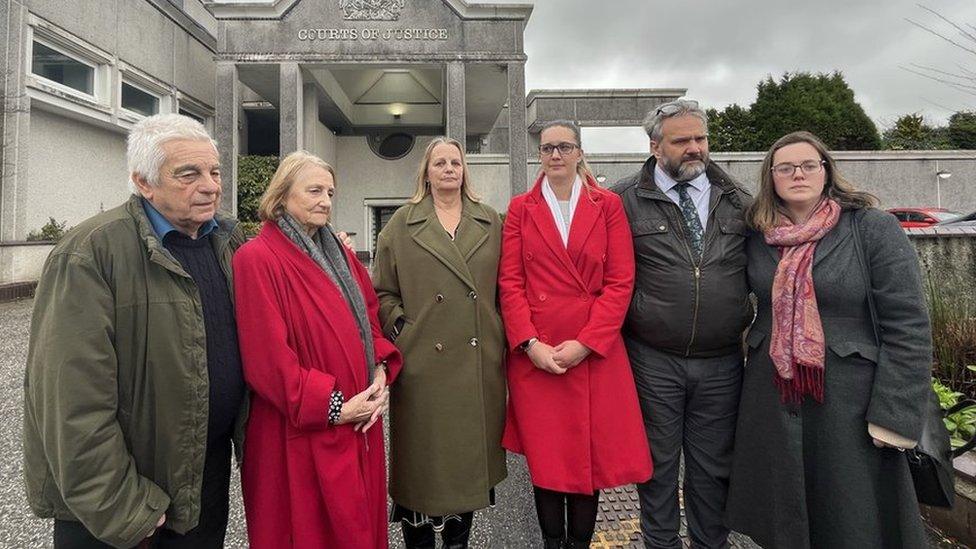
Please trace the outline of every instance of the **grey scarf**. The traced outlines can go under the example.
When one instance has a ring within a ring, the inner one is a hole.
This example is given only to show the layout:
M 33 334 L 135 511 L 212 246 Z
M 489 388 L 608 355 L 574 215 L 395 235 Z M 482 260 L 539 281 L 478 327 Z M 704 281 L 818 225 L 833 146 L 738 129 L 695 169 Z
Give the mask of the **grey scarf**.
M 312 238 L 302 229 L 300 224 L 289 214 L 285 213 L 276 221 L 281 231 L 311 258 L 339 288 L 356 320 L 365 351 L 366 365 L 369 382 L 373 381 L 374 351 L 371 329 L 364 298 L 347 262 L 340 243 L 329 225 L 320 228 Z

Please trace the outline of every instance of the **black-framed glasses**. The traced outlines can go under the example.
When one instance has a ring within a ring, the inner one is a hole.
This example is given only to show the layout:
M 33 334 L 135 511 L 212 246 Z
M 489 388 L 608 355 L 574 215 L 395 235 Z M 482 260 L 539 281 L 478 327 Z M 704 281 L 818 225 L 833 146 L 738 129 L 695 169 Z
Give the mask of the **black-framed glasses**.
M 567 142 L 561 142 L 557 144 L 546 143 L 539 146 L 539 150 L 542 155 L 549 156 L 557 149 L 561 155 L 566 155 L 571 153 L 577 149 L 579 145 Z
M 657 109 L 655 114 L 669 116 L 676 114 L 679 112 L 690 110 L 695 110 L 699 109 L 699 103 L 695 100 L 679 100 L 673 102 L 667 103 L 661 106 Z
M 774 175 L 781 177 L 792 177 L 798 167 L 804 175 L 810 175 L 819 172 L 825 164 L 825 161 L 820 161 L 808 160 L 798 164 L 786 162 L 775 165 L 771 169 Z

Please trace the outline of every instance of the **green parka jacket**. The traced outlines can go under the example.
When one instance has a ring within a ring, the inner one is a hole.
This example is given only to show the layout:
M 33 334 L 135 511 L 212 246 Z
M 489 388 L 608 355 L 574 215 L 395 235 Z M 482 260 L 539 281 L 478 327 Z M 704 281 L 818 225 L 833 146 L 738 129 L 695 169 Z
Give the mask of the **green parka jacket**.
M 41 517 L 80 521 L 97 538 L 116 547 L 132 547 L 148 534 L 165 511 L 167 528 L 182 534 L 197 525 L 207 436 L 209 387 L 202 305 L 196 285 L 155 235 L 138 195 L 126 203 L 83 222 L 60 241 L 47 259 L 36 291 L 25 380 L 24 461 L 27 498 L 33 512 Z M 231 289 L 231 255 L 245 240 L 236 220 L 219 217 L 211 240 Z M 245 396 L 235 432 L 235 446 L 239 460 L 248 400 Z

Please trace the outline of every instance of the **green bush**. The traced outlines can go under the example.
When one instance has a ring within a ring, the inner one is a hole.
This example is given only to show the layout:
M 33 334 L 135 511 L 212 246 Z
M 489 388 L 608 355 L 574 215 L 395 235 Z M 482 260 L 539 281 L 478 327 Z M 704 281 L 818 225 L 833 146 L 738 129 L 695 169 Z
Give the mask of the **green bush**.
M 257 213 L 260 199 L 271 180 L 278 166 L 279 160 L 278 156 L 265 156 L 243 155 L 238 157 L 237 188 L 238 210 L 238 219 L 245 223 L 260 223 Z M 250 225 L 244 225 L 245 233 Z
M 37 231 L 31 231 L 26 238 L 27 241 L 57 241 L 61 239 L 67 231 L 67 221 L 59 222 L 51 216 L 48 222 Z
M 953 448 L 960 447 L 976 435 L 976 407 L 971 406 L 948 416 L 943 420 L 950 435 L 950 442 Z M 946 410 L 957 404 L 963 393 L 954 391 L 933 377 L 933 388 L 938 396 L 942 409 Z

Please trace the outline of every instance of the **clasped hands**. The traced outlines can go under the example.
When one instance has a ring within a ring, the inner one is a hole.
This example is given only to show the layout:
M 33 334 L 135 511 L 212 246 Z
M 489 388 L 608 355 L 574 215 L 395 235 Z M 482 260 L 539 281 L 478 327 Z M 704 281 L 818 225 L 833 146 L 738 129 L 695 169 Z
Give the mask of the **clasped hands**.
M 547 372 L 558 375 L 564 374 L 570 369 L 576 366 L 590 354 L 591 350 L 577 340 L 573 339 L 564 341 L 554 347 L 538 340 L 525 352 L 536 367 Z
M 365 432 L 376 423 L 389 407 L 389 389 L 386 383 L 386 370 L 382 367 L 377 367 L 374 371 L 374 382 L 364 390 L 346 401 L 342 406 L 338 425 L 354 423 L 354 430 Z

